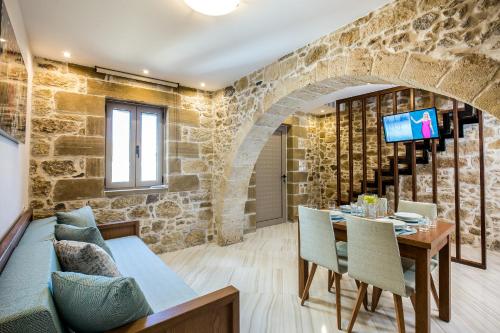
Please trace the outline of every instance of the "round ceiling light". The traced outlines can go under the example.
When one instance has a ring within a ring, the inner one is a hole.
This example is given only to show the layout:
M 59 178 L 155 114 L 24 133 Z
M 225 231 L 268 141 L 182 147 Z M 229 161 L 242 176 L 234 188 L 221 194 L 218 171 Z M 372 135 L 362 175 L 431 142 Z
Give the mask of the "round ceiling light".
M 233 11 L 239 6 L 240 0 L 184 0 L 186 4 L 194 10 L 202 14 L 212 16 L 220 16 L 228 14 Z

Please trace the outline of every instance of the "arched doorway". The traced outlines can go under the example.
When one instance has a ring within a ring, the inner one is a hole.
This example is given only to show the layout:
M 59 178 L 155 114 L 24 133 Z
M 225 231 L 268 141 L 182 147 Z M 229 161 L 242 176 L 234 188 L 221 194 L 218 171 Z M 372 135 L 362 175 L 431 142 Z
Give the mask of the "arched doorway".
M 241 79 L 230 87 L 216 94 L 214 101 L 214 110 L 221 123 L 215 136 L 215 153 L 217 157 L 214 179 L 215 222 L 219 244 L 224 245 L 240 241 L 243 235 L 244 207 L 247 196 L 247 186 L 255 163 L 262 148 L 276 128 L 290 115 L 305 108 L 323 96 L 345 87 L 369 83 L 391 83 L 425 90 L 452 97 L 498 117 L 500 113 L 500 86 L 498 54 L 493 45 L 498 38 L 490 34 L 485 36 L 481 29 L 472 30 L 467 27 L 455 26 L 452 30 L 478 39 L 476 47 L 470 47 L 464 52 L 464 45 L 459 43 L 445 43 L 441 34 L 447 13 L 453 18 L 462 10 L 464 17 L 483 16 L 481 27 L 485 29 L 493 27 L 499 7 L 488 3 L 478 4 L 472 1 L 458 3 L 444 1 L 437 16 L 431 14 L 433 7 L 411 1 L 397 1 L 338 31 L 326 36 L 264 68 Z M 424 42 L 425 36 L 435 34 L 437 38 Z

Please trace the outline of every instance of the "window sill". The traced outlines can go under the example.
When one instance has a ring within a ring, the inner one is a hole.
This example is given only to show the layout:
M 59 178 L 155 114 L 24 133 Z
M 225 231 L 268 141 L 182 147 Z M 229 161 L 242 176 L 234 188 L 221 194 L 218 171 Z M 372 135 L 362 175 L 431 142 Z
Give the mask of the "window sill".
M 166 185 L 161 185 L 163 186 L 159 186 L 144 188 L 122 189 L 109 189 L 104 191 L 104 195 L 107 197 L 116 197 L 125 195 L 142 194 L 160 193 L 164 192 L 168 190 L 168 186 Z

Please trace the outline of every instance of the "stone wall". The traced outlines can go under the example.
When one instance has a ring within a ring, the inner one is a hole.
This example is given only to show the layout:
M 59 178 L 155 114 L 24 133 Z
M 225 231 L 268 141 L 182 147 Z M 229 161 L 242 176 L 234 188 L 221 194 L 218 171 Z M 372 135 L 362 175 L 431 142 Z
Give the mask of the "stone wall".
M 500 46 L 500 5 L 497 1 L 477 0 L 397 0 L 328 35 L 321 38 L 238 80 L 231 86 L 215 93 L 214 112 L 219 126 L 214 137 L 214 176 L 215 220 L 219 244 L 229 244 L 242 240 L 245 218 L 243 213 L 248 193 L 248 185 L 255 162 L 261 149 L 274 130 L 289 116 L 306 108 L 309 104 L 325 95 L 346 87 L 368 83 L 393 83 L 426 90 L 453 97 L 496 116 L 500 116 L 500 83 L 498 50 Z
M 78 208 L 88 203 L 94 210 L 98 223 L 126 220 L 141 220 L 141 237 L 156 252 L 170 251 L 206 242 L 213 239 L 212 195 L 213 135 L 214 122 L 209 93 L 183 88 L 177 90 L 95 73 L 94 69 L 42 59 L 36 59 L 34 73 L 32 129 L 31 137 L 32 143 L 30 173 L 31 180 L 30 197 L 31 204 L 36 218 L 52 215 L 57 211 Z M 111 98 L 167 107 L 169 129 L 166 140 L 167 160 L 165 167 L 169 190 L 159 190 L 121 194 L 104 191 L 104 165 L 105 105 L 106 98 Z

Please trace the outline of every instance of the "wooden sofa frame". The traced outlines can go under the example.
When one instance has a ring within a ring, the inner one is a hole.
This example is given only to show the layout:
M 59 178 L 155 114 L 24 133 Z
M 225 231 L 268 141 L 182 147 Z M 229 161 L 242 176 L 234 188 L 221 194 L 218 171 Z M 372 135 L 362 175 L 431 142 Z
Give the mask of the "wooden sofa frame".
M 140 319 L 111 331 L 117 333 L 143 332 L 160 333 L 187 333 L 196 332 L 219 333 L 239 333 L 239 291 L 232 286 L 224 288 L 176 306 Z M 16 221 L 0 242 L 0 274 L 15 248 L 18 244 L 32 218 L 32 210 L 26 210 Z M 139 236 L 139 221 L 128 221 L 98 225 L 104 239 L 110 239 L 128 236 Z

